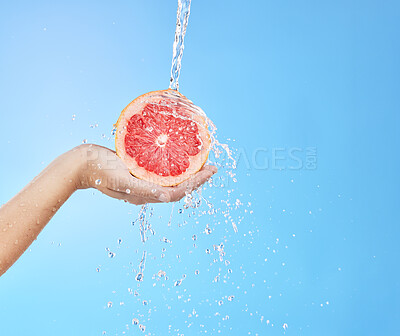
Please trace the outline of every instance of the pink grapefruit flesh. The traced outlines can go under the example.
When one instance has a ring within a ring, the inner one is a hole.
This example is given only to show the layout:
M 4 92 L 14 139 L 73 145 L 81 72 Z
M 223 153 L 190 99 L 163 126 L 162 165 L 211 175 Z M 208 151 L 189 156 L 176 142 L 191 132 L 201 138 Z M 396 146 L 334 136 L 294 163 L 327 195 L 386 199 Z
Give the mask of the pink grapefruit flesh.
M 124 161 L 132 175 L 144 180 L 163 186 L 174 186 L 188 179 L 195 173 L 201 169 L 207 159 L 210 148 L 210 137 L 204 115 L 200 114 L 195 106 L 184 96 L 173 90 L 162 90 L 148 93 L 137 98 L 128 105 L 122 112 L 116 125 L 116 153 Z

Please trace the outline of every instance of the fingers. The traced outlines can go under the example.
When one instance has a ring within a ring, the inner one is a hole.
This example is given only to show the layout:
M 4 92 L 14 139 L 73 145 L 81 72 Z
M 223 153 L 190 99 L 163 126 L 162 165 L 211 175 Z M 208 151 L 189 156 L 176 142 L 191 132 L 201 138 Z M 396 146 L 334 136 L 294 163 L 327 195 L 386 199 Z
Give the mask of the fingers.
M 125 200 L 131 203 L 136 204 L 167 202 L 174 202 L 178 201 L 188 194 L 202 185 L 213 175 L 217 172 L 217 167 L 209 165 L 203 167 L 201 170 L 179 185 L 174 187 L 164 187 L 142 180 L 136 178 L 129 174 L 126 175 L 117 179 L 112 179 L 108 181 L 106 190 L 100 190 L 104 193 L 112 197 Z
M 169 192 L 162 187 L 143 180 L 138 179 L 134 177 L 129 173 L 123 177 L 118 179 L 114 179 L 107 184 L 107 188 L 112 191 L 126 194 L 126 197 L 133 196 L 145 199 L 149 202 L 169 202 L 170 200 Z
M 168 190 L 167 191 L 165 187 L 163 187 L 143 180 L 135 179 L 140 182 L 138 183 L 135 190 L 135 194 L 145 199 L 152 200 L 150 201 L 166 202 L 170 202 L 170 196 Z
M 209 170 L 213 173 L 211 174 L 214 174 L 218 172 L 218 168 L 216 166 L 212 165 L 205 165 L 205 167 L 204 165 L 200 171 L 205 170 Z
M 123 192 L 119 192 L 111 190 L 108 190 L 104 193 L 107 194 L 109 196 L 119 200 L 123 200 L 132 204 L 138 205 L 141 204 L 136 197 L 129 195 Z
M 132 204 L 137 205 L 141 205 L 147 203 L 161 203 L 161 201 L 160 200 L 148 199 L 139 197 L 135 195 L 127 194 L 126 192 L 122 192 L 116 191 L 110 189 L 106 189 L 101 191 L 103 192 L 103 193 L 111 197 L 119 200 L 123 200 Z
M 199 187 L 203 184 L 213 175 L 217 172 L 217 167 L 210 165 L 203 167 L 200 171 L 195 174 L 188 180 L 175 187 L 169 188 L 170 201 L 173 202 L 179 201 L 181 199 L 187 194 L 191 192 Z

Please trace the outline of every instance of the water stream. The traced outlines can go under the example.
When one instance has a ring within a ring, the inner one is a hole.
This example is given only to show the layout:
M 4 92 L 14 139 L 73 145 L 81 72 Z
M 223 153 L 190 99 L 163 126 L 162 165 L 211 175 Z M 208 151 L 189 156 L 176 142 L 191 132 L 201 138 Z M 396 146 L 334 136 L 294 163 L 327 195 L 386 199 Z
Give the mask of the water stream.
M 184 47 L 184 40 L 190 12 L 191 0 L 178 0 L 178 5 L 175 37 L 173 45 L 173 55 L 169 88 L 175 91 L 167 90 L 160 94 L 160 104 L 170 104 L 183 108 L 191 113 L 200 117 L 193 120 L 200 127 L 207 128 L 211 138 L 209 163 L 215 165 L 219 168 L 219 174 L 203 187 L 191 194 L 187 193 L 181 204 L 172 205 L 171 213 L 165 224 L 170 228 L 175 225 L 179 227 L 185 226 L 189 222 L 199 223 L 200 216 L 208 216 L 207 225 L 203 233 L 210 235 L 218 224 L 231 224 L 235 233 L 239 230 L 237 226 L 243 218 L 236 211 L 240 202 L 235 196 L 234 190 L 232 183 L 236 182 L 235 174 L 236 164 L 232 151 L 227 144 L 220 143 L 216 137 L 217 128 L 200 107 L 196 106 L 192 101 L 179 94 L 179 78 Z M 195 253 L 199 243 L 206 247 L 205 253 L 212 255 L 212 250 L 216 251 L 216 257 L 212 263 L 220 263 L 217 273 L 213 275 L 213 283 L 218 283 L 222 276 L 225 282 L 232 270 L 228 269 L 229 261 L 225 259 L 224 243 L 219 241 L 214 244 L 197 241 L 197 234 L 192 235 L 193 249 L 189 253 Z M 142 241 L 144 245 L 149 237 L 156 235 L 151 225 L 154 210 L 148 203 L 141 207 L 137 218 L 132 224 L 138 224 Z M 221 199 L 214 205 L 211 199 L 202 196 L 202 189 L 217 188 L 226 190 L 226 199 Z M 143 282 L 148 247 L 143 249 L 138 269 L 134 270 L 136 283 L 139 288 Z M 144 331 L 146 322 L 150 321 L 150 311 L 143 307 L 144 311 L 138 310 L 131 324 L 139 326 L 140 330 Z M 174 287 L 179 287 L 187 275 L 175 276 L 170 265 L 166 271 L 161 270 L 157 273 L 157 279 L 163 278 L 166 282 L 169 278 L 166 272 L 170 273 L 174 279 L 170 278 Z M 168 243 L 173 243 L 164 236 L 161 241 Z M 161 258 L 165 257 L 166 248 L 162 248 Z M 194 274 L 200 274 L 197 269 Z M 180 260 L 180 254 L 176 258 Z M 135 296 L 139 293 L 135 290 Z M 173 209 L 178 207 L 177 212 Z M 139 318 L 142 323 L 139 325 Z M 151 259 L 155 259 L 154 255 Z
M 169 87 L 170 89 L 179 90 L 179 78 L 181 67 L 182 58 L 184 49 L 184 39 L 188 22 L 190 11 L 191 0 L 178 0 L 178 5 L 176 26 L 175 37 L 173 47 L 173 56 L 171 70 L 170 86 Z

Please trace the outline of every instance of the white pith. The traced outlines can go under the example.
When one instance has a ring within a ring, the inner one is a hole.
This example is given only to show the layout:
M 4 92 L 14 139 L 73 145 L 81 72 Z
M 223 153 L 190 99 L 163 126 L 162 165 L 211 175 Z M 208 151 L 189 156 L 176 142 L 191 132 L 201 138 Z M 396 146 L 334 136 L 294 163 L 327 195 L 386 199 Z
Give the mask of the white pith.
M 168 140 L 168 135 L 164 134 L 162 134 L 157 138 L 156 143 L 159 147 L 165 147 L 166 144 Z

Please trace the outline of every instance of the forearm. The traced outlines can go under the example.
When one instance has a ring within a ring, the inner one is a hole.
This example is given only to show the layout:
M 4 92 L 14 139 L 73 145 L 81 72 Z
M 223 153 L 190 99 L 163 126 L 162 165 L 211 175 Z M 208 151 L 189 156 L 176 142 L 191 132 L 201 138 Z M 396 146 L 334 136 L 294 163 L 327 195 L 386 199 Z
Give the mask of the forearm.
M 140 204 L 178 201 L 193 190 L 199 187 L 218 170 L 212 166 L 205 166 L 188 180 L 176 187 L 164 187 L 133 177 L 124 163 L 113 151 L 101 146 L 89 144 L 79 146 L 57 158 L 19 193 L 0 208 L 0 276 L 16 261 L 36 238 L 41 231 L 62 205 L 72 194 L 76 189 L 94 188 L 111 197 L 129 202 L 136 205 Z
M 58 157 L 14 197 L 0 208 L 0 275 L 2 275 L 23 253 L 37 237 L 41 231 L 62 205 L 72 194 L 77 188 L 77 179 L 79 168 L 79 155 L 73 150 Z

